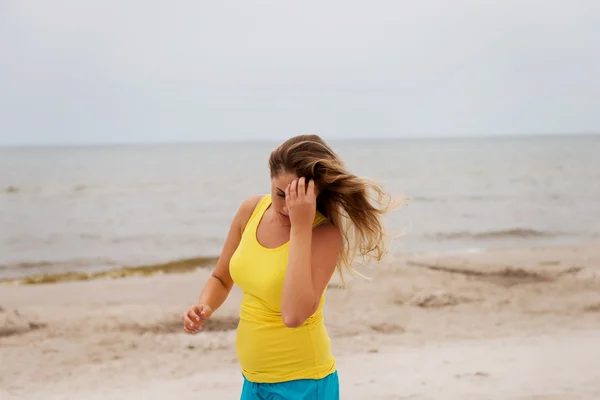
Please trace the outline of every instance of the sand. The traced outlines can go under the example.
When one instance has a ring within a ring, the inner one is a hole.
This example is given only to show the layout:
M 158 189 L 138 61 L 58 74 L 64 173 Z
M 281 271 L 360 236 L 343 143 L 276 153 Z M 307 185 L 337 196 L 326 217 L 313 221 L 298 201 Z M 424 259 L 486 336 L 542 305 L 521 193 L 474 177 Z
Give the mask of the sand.
M 327 293 L 326 320 L 340 372 L 342 399 L 600 399 L 600 244 L 528 249 L 498 250 L 475 253 L 394 255 L 385 262 L 361 271 L 372 280 L 351 279 L 346 290 L 332 285 Z M 195 300 L 210 270 L 202 269 L 191 273 L 36 285 L 0 285 L 0 399 L 160 399 L 178 397 L 205 399 L 238 399 L 242 379 L 233 350 L 240 294 L 236 288 L 203 333 L 192 335 L 183 334 L 180 315 Z

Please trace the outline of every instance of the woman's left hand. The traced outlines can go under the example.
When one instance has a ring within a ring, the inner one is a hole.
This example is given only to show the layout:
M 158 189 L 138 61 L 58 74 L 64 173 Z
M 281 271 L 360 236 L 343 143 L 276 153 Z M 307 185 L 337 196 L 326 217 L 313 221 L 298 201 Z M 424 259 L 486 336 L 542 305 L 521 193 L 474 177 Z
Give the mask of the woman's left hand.
M 287 187 L 285 191 L 285 198 L 290 220 L 292 227 L 307 227 L 311 228 L 316 214 L 316 193 L 314 185 L 314 180 L 309 180 L 308 185 L 305 178 L 302 177 L 291 182 Z

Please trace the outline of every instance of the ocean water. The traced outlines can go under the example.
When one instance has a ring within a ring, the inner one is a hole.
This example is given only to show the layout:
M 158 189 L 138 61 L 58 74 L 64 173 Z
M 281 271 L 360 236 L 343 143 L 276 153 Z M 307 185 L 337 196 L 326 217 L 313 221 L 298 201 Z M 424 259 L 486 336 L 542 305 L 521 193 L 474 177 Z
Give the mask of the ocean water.
M 148 265 L 186 258 L 218 256 L 237 207 L 248 196 L 269 191 L 268 154 L 277 143 L 213 143 L 169 145 L 42 148 L 0 148 L 0 278 L 69 271 L 98 271 L 125 266 Z M 380 181 L 390 193 L 409 197 L 406 206 L 385 218 L 391 232 L 403 234 L 393 241 L 393 252 L 444 251 L 591 242 L 600 240 L 600 136 L 564 136 L 560 137 L 330 142 L 352 172 Z

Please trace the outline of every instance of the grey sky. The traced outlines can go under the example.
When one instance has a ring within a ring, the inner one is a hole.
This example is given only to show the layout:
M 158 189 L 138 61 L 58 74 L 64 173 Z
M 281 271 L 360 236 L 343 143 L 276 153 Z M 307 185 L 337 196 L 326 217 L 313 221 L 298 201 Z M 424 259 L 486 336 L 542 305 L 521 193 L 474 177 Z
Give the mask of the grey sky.
M 368 1 L 170 1 L 30 1 L 7 0 L 0 2 L 0 144 L 29 144 L 244 139 L 280 139 L 299 133 L 317 133 L 327 138 L 474 135 L 488 134 L 598 132 L 600 126 L 600 6 L 598 0 L 524 0 L 484 1 L 480 0 Z

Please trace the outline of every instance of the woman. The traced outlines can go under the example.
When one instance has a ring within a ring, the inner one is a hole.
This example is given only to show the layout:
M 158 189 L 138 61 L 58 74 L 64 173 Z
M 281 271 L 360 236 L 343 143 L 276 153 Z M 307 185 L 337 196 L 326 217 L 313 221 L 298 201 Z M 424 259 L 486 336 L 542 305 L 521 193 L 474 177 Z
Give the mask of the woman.
M 241 399 L 339 399 L 339 385 L 335 359 L 330 351 L 330 340 L 323 321 L 324 293 L 336 267 L 341 274 L 343 268 L 351 265 L 355 255 L 378 260 L 384 255 L 384 236 L 381 215 L 390 209 L 389 197 L 377 186 L 346 171 L 341 160 L 319 136 L 301 135 L 285 141 L 271 153 L 269 163 L 271 178 L 271 195 L 251 197 L 242 203 L 234 218 L 217 265 L 202 291 L 198 302 L 183 315 L 185 332 L 193 334 L 201 330 L 205 323 L 226 299 L 234 283 L 242 289 L 243 295 L 236 337 L 236 350 L 244 378 Z

